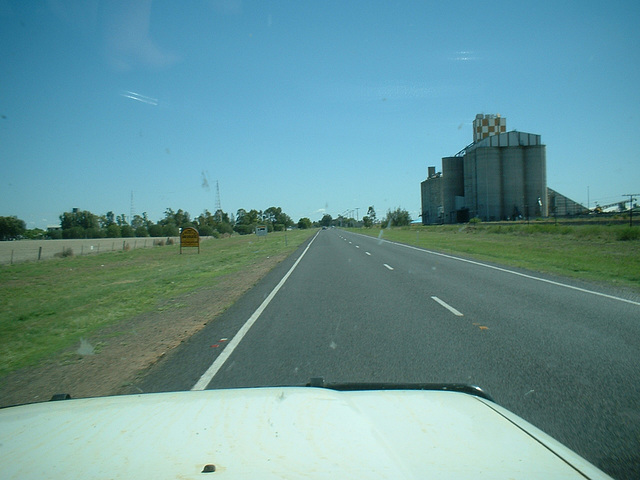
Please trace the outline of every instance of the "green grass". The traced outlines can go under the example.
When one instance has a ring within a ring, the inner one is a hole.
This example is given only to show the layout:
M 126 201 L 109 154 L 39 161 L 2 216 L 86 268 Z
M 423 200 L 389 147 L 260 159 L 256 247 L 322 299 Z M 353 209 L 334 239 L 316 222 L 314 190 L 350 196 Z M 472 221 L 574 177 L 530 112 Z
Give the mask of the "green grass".
M 640 226 L 631 228 L 624 225 L 573 225 L 535 224 L 527 224 L 423 226 L 383 229 L 382 238 L 429 249 L 541 272 L 545 272 L 618 286 L 640 291 Z M 380 229 L 352 229 L 357 232 L 375 236 L 380 236 Z
M 213 284 L 222 276 L 231 274 L 245 268 L 251 268 L 273 256 L 290 253 L 314 232 L 309 230 L 302 231 L 285 232 L 274 233 L 262 238 L 252 235 L 202 241 L 200 255 L 195 248 L 184 249 L 181 256 L 177 245 L 65 258 L 0 267 L 0 377 L 21 367 L 33 365 L 76 344 L 80 339 L 101 328 L 124 320 L 140 313 L 165 308 L 169 299 Z

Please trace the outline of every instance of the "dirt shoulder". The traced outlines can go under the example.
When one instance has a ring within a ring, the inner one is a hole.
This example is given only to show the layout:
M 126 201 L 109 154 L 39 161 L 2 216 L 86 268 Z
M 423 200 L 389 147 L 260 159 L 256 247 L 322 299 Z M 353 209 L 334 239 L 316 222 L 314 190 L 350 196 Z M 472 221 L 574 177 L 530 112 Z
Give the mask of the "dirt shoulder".
M 269 258 L 253 268 L 218 278 L 212 286 L 179 296 L 159 306 L 155 311 L 141 314 L 99 331 L 71 349 L 63 352 L 40 366 L 21 369 L 0 379 L 0 406 L 4 406 L 49 400 L 54 393 L 67 393 L 76 398 L 121 394 L 138 374 L 151 366 L 167 353 L 211 322 L 288 255 L 284 254 Z

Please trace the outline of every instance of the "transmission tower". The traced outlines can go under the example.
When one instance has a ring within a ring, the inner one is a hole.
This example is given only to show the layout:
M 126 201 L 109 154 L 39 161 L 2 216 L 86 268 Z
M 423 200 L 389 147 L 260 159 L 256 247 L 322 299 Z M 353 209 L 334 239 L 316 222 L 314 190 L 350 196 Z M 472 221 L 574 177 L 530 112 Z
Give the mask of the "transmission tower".
M 218 214 L 218 221 L 222 222 L 222 213 L 220 195 L 219 183 L 220 182 L 216 181 L 216 201 L 215 210 L 217 216 Z

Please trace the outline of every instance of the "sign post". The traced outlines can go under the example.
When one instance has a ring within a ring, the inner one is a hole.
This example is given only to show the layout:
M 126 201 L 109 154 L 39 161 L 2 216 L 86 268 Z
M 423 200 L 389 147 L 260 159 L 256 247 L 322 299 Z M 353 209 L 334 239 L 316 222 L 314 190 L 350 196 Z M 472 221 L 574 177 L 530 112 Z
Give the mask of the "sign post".
M 180 254 L 182 254 L 182 247 L 198 247 L 198 255 L 200 252 L 200 240 L 198 231 L 195 228 L 189 227 L 183 229 L 180 235 Z

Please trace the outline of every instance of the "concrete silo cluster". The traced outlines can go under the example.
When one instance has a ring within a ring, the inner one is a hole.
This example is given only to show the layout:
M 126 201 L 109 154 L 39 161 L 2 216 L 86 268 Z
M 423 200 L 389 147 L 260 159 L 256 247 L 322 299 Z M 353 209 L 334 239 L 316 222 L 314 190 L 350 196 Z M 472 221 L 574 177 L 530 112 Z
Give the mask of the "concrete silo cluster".
M 534 217 L 545 217 L 549 215 L 549 203 L 546 178 L 546 147 L 542 144 L 540 135 L 515 131 L 506 132 L 506 118 L 495 115 L 478 114 L 473 124 L 474 142 L 453 156 L 442 158 L 442 172 L 436 172 L 434 167 L 429 167 L 428 178 L 421 183 L 422 207 L 422 224 L 432 224 L 465 222 L 474 217 L 487 221 L 511 220 Z

